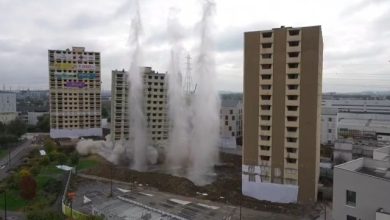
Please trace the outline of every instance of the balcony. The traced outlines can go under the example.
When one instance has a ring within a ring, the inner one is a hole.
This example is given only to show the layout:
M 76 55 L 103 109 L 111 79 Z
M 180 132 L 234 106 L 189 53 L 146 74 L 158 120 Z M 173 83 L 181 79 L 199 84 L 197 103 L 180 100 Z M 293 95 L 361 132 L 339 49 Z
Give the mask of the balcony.
M 286 131 L 285 136 L 287 137 L 298 138 L 299 134 L 298 132 L 290 132 Z
M 272 95 L 272 89 L 262 89 L 260 85 L 260 87 L 259 94 L 262 95 Z

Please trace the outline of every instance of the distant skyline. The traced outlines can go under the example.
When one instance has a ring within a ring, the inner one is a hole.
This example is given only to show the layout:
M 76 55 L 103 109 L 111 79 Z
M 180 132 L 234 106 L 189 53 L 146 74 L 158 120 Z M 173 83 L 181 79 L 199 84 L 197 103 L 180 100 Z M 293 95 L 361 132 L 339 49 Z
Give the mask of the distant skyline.
M 373 0 L 317 1 L 298 0 L 294 1 L 280 0 L 270 1 L 260 0 L 216 0 L 217 8 L 216 14 L 215 33 L 218 82 L 218 89 L 222 91 L 242 92 L 243 32 L 250 31 L 271 29 L 282 25 L 295 27 L 317 25 L 322 25 L 324 44 L 323 92 L 390 91 L 390 0 Z M 36 89 L 48 89 L 48 49 L 65 49 L 74 46 L 85 46 L 88 51 L 101 51 L 103 91 L 111 88 L 111 69 L 127 69 L 130 64 L 128 49 L 128 35 L 130 24 L 130 0 L 105 1 L 101 0 L 65 1 L 39 0 L 35 1 L 15 0 L 0 0 L 0 87 L 19 89 L 25 88 Z M 167 35 L 166 26 L 169 11 L 173 6 L 178 12 L 182 22 L 187 52 L 192 52 L 197 44 L 198 35 L 196 25 L 200 18 L 200 5 L 198 0 L 167 0 L 163 1 L 153 0 L 141 0 L 141 14 L 143 21 L 144 57 L 143 64 L 152 67 L 160 72 L 166 72 L 168 65 L 170 48 Z M 194 63 L 196 54 L 191 53 Z M 185 61 L 183 53 L 183 68 Z

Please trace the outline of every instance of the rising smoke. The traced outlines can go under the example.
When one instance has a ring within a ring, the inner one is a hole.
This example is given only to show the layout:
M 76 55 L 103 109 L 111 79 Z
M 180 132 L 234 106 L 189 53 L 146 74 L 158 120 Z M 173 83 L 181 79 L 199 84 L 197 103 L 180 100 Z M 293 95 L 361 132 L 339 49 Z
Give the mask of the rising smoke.
M 134 0 L 134 11 L 132 11 L 133 16 L 131 21 L 131 25 L 129 37 L 131 63 L 129 71 L 129 96 L 128 105 L 130 120 L 129 119 L 130 146 L 132 146 L 134 150 L 133 157 L 133 164 L 132 168 L 141 171 L 147 169 L 147 133 L 145 116 L 143 110 L 143 76 L 140 67 L 141 62 L 140 62 L 142 54 L 140 38 L 142 29 L 142 25 L 138 0 Z
M 207 175 L 213 172 L 213 167 L 218 158 L 218 148 L 217 148 L 219 133 L 219 99 L 218 92 L 216 88 L 216 78 L 214 45 L 212 37 L 213 21 L 213 17 L 215 10 L 215 4 L 213 0 L 203 0 L 202 16 L 200 24 L 200 42 L 198 54 L 195 67 L 195 77 L 198 86 L 192 98 L 191 105 L 193 113 L 191 120 L 193 126 L 190 141 L 190 164 L 188 176 L 191 180 L 198 184 L 203 184 L 207 183 Z
M 169 69 L 168 97 L 170 125 L 168 145 L 165 149 L 165 163 L 172 174 L 177 175 L 184 175 L 196 184 L 201 185 L 207 184 L 212 180 L 213 168 L 218 159 L 219 115 L 219 98 L 216 86 L 216 78 L 214 44 L 212 39 L 213 19 L 215 4 L 213 0 L 200 0 L 202 4 L 202 15 L 199 27 L 200 39 L 195 66 L 194 76 L 197 86 L 195 92 L 185 93 L 183 89 L 181 68 L 183 52 L 183 29 L 179 22 L 177 10 L 171 9 L 168 21 L 168 31 L 171 47 Z M 143 102 L 143 78 L 139 67 L 142 53 L 140 39 L 142 27 L 138 1 L 135 0 L 135 4 L 130 32 L 131 62 L 129 73 L 129 116 L 130 137 L 129 142 L 121 141 L 114 144 L 109 141 L 95 141 L 83 140 L 78 143 L 77 150 L 82 154 L 98 154 L 110 161 L 117 164 L 124 159 L 130 159 L 132 163 L 132 168 L 138 170 L 146 170 L 148 164 L 156 164 L 160 156 L 155 148 L 149 146 Z
M 170 56 L 169 73 L 168 95 L 169 115 L 171 125 L 170 128 L 169 143 L 166 149 L 166 164 L 168 165 L 168 169 L 177 174 L 184 167 L 188 164 L 189 154 L 189 109 L 187 105 L 182 85 L 182 74 L 181 67 L 182 59 L 180 59 L 184 54 L 182 53 L 183 49 L 182 45 L 183 35 L 183 27 L 180 25 L 178 17 L 178 10 L 171 8 L 167 24 L 168 33 L 171 46 Z

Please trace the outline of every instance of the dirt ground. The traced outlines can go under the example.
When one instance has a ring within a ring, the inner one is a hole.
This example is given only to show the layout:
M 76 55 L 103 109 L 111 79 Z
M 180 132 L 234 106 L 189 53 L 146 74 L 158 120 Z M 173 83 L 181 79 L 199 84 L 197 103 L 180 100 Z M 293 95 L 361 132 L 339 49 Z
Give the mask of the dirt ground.
M 239 206 L 240 204 L 244 207 L 258 210 L 289 214 L 297 216 L 306 216 L 314 211 L 315 206 L 304 206 L 296 204 L 280 204 L 264 201 L 260 201 L 241 195 L 241 156 L 232 154 L 220 153 L 220 164 L 215 166 L 215 170 L 217 174 L 216 180 L 211 184 L 203 186 L 196 186 L 189 180 L 185 178 L 157 172 L 138 172 L 124 167 L 116 166 L 112 168 L 112 165 L 108 163 L 102 163 L 91 169 L 83 171 L 83 173 L 108 178 L 112 177 L 114 179 L 129 182 L 135 182 L 155 188 L 161 191 L 187 196 L 211 200 Z M 206 197 L 196 192 L 207 193 Z

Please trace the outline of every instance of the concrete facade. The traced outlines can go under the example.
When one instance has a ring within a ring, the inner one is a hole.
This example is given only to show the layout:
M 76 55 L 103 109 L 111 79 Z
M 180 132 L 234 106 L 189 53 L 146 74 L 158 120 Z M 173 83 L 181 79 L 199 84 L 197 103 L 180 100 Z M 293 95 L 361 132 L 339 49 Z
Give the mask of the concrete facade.
M 221 148 L 237 148 L 237 139 L 242 137 L 242 102 L 239 100 L 222 100 L 220 112 L 220 130 Z
M 101 119 L 101 77 L 100 67 L 101 61 L 99 52 L 86 52 L 84 47 L 73 47 L 72 50 L 68 49 L 64 50 L 48 50 L 49 72 L 50 104 L 50 136 L 53 138 L 75 138 L 85 136 L 102 136 Z
M 6 124 L 13 120 L 15 120 L 17 116 L 16 107 L 16 94 L 12 92 L 2 91 L 0 91 L 0 122 Z
M 27 115 L 28 119 L 27 120 L 27 124 L 30 125 L 36 125 L 38 122 L 38 118 L 42 116 L 47 115 L 50 113 L 48 112 L 28 112 Z
M 167 75 L 163 73 L 159 73 L 155 71 L 150 67 L 143 67 L 142 69 L 144 76 L 144 111 L 148 126 L 148 135 L 152 144 L 156 145 L 165 146 L 168 139 L 168 132 L 169 128 L 167 112 Z M 123 70 L 122 71 L 114 70 L 112 73 L 112 86 L 111 93 L 112 91 L 111 118 L 111 137 L 113 141 L 118 140 L 128 140 L 129 136 L 128 99 L 128 72 Z
M 333 201 L 333 218 L 336 220 L 346 220 L 349 215 L 349 219 L 364 220 L 369 220 L 390 219 L 390 161 L 385 161 L 375 160 L 368 158 L 360 158 L 334 167 Z M 355 195 L 351 199 L 347 199 L 347 191 Z
M 332 145 L 337 138 L 337 115 L 338 111 L 339 110 L 330 108 L 324 107 L 322 108 L 321 121 L 321 144 L 328 145 Z
M 270 30 L 245 33 L 244 39 L 244 110 L 243 133 L 243 193 L 254 198 L 276 202 L 289 202 L 312 203 L 317 200 L 317 185 L 319 174 L 320 117 L 321 113 L 322 73 L 322 62 L 323 46 L 321 26 L 293 28 L 280 27 Z M 273 191 L 273 193 L 262 193 L 265 191 Z

